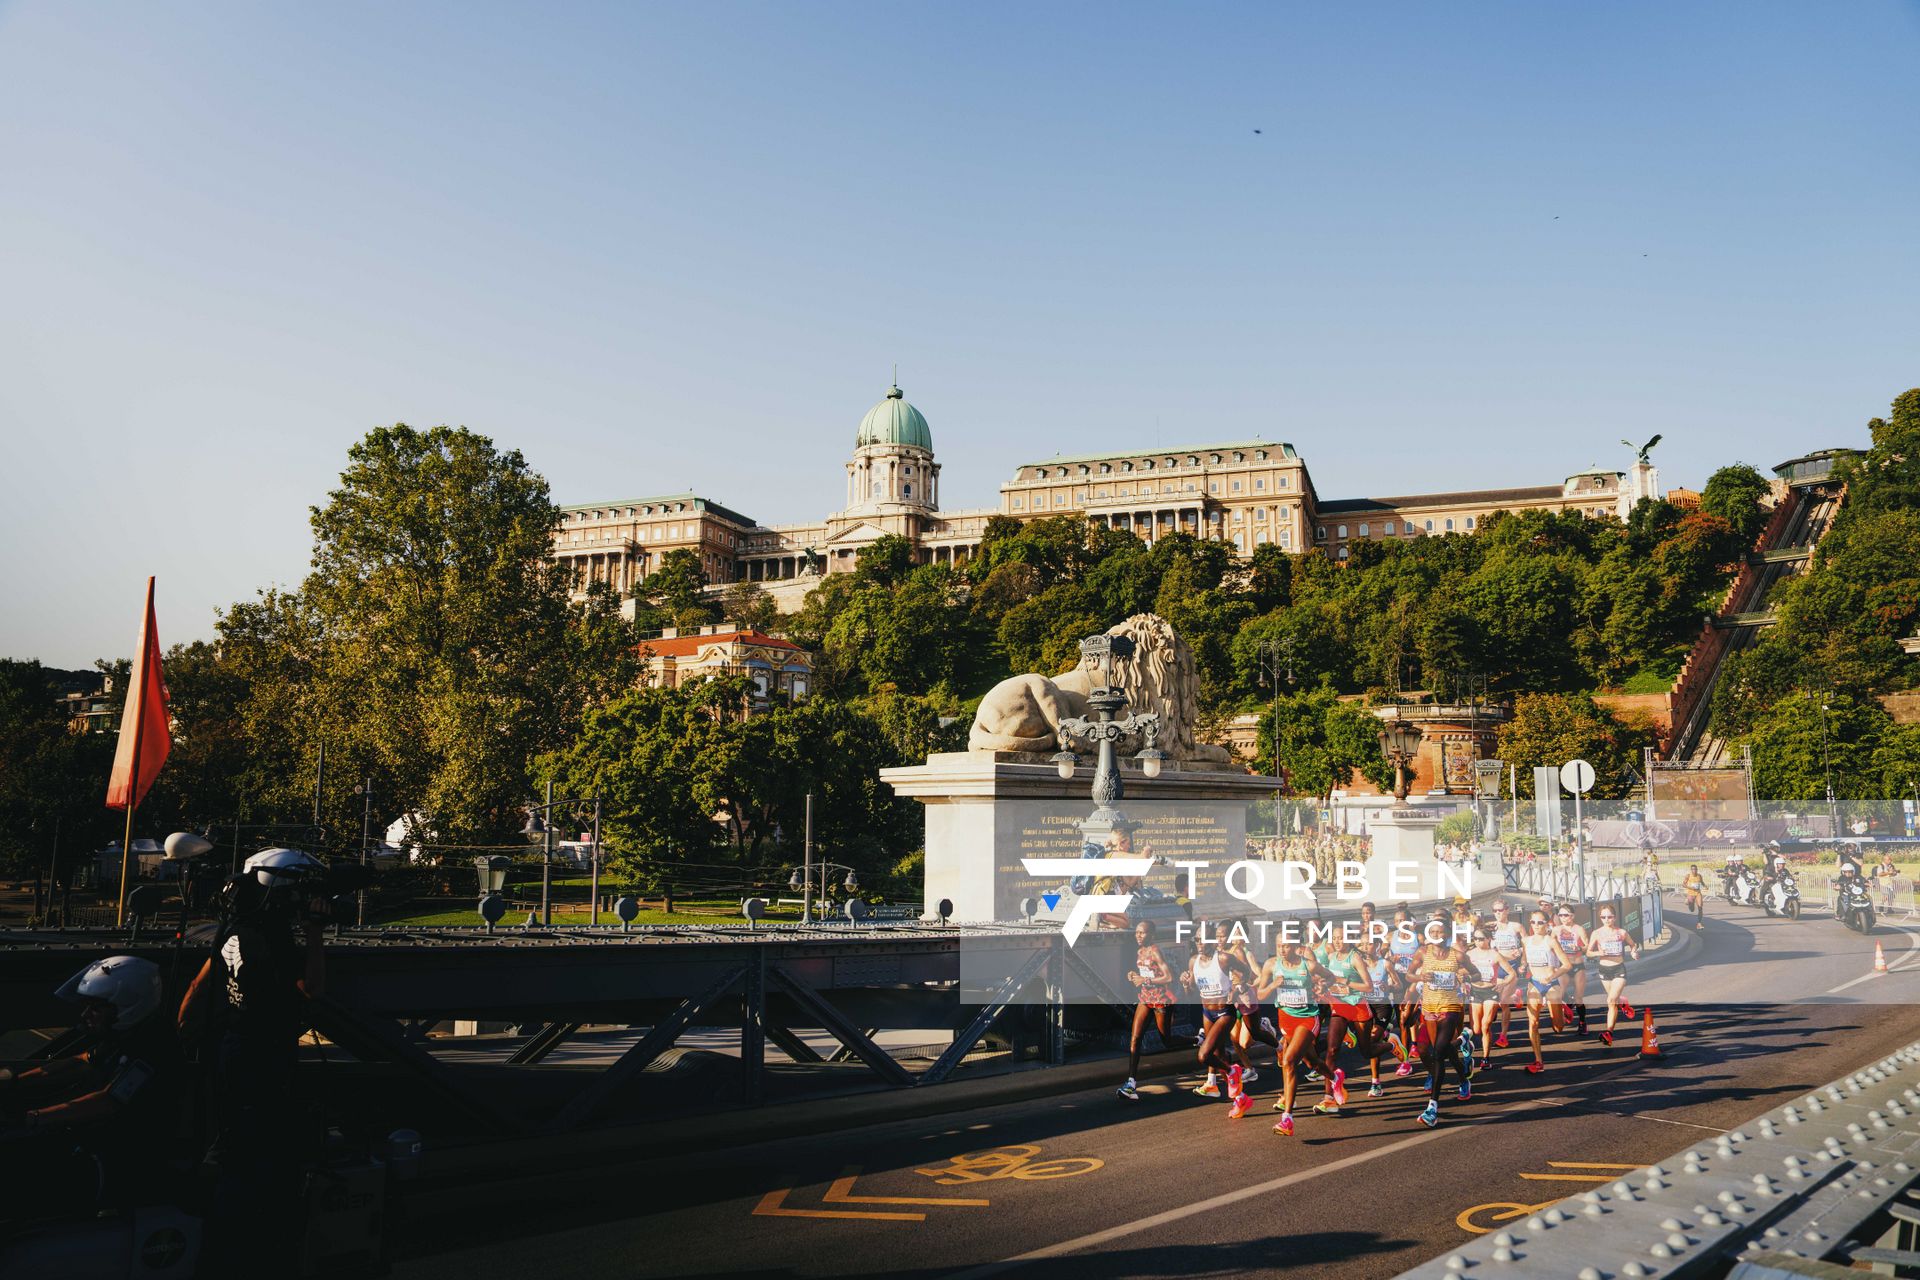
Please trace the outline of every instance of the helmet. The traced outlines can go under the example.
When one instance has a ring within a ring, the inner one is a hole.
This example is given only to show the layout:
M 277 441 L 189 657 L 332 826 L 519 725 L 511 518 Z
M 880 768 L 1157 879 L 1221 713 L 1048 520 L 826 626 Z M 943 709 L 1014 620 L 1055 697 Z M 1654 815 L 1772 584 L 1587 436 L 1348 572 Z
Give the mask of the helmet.
M 66 1001 L 105 1000 L 117 1010 L 113 1030 L 128 1030 L 158 1009 L 162 996 L 162 980 L 158 967 L 147 960 L 130 956 L 112 956 L 84 967 L 55 992 L 58 997 Z
M 325 865 L 308 853 L 288 848 L 272 848 L 254 854 L 245 861 L 242 871 L 252 874 L 262 886 L 269 888 L 293 885 L 301 879 L 324 872 Z

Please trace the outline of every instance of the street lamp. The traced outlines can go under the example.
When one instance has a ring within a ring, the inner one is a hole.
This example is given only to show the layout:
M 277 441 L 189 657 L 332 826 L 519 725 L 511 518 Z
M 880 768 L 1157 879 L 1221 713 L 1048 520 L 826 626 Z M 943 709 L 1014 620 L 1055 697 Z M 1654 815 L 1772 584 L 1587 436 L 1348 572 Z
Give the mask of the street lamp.
M 1394 797 L 1398 804 L 1405 805 L 1410 780 L 1409 771 L 1416 757 L 1423 735 L 1420 726 L 1396 715 L 1380 732 L 1379 740 L 1385 759 L 1395 768 Z
M 1125 794 L 1115 754 L 1115 743 L 1124 738 L 1140 738 L 1145 744 L 1136 757 L 1146 778 L 1157 778 L 1167 757 L 1154 746 L 1161 724 L 1157 713 L 1138 712 L 1115 718 L 1127 707 L 1127 694 L 1114 682 L 1113 659 L 1129 657 L 1134 651 L 1134 641 L 1125 636 L 1102 634 L 1081 640 L 1082 665 L 1094 673 L 1098 681 L 1087 697 L 1087 704 L 1098 718 L 1064 717 L 1056 731 L 1060 751 L 1052 758 L 1063 781 L 1073 778 L 1078 760 L 1071 747 L 1076 740 L 1096 744 L 1097 753 L 1092 795 L 1098 806 L 1084 827 L 1110 832 L 1121 815 L 1112 807 Z
M 599 906 L 598 899 L 598 878 L 600 859 L 600 837 L 602 801 L 599 795 L 558 800 L 553 799 L 553 784 L 550 778 L 546 784 L 544 803 L 527 805 L 528 820 L 521 830 L 524 835 L 543 838 L 543 860 L 540 915 L 542 926 L 551 926 L 550 880 L 554 838 L 551 817 L 552 809 L 566 806 L 592 804 L 592 822 L 590 884 L 590 923 L 597 924 Z
M 1828 807 L 1831 827 L 1830 835 L 1837 838 L 1840 834 L 1837 806 L 1830 759 L 1828 721 L 1829 704 L 1823 701 L 1820 705 L 1821 713 L 1823 768 L 1825 776 L 1825 796 Z
M 1289 691 L 1296 683 L 1293 662 L 1296 642 L 1291 635 L 1278 640 L 1263 640 L 1256 647 L 1256 658 L 1259 684 L 1273 687 L 1273 731 L 1275 778 L 1283 777 L 1279 746 L 1279 711 L 1282 674 Z

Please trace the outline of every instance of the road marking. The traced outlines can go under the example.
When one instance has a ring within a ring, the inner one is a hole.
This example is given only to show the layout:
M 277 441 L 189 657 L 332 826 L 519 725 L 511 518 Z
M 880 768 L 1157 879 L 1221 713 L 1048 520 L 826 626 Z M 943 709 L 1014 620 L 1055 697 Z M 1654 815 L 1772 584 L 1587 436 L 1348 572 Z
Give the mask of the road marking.
M 1604 1183 L 1614 1180 L 1612 1175 L 1545 1174 L 1522 1173 L 1518 1175 L 1522 1180 L 1541 1181 L 1563 1181 L 1593 1183 Z
M 1908 938 L 1908 946 L 1906 952 L 1894 963 L 1890 965 L 1885 973 L 1875 970 L 1828 990 L 1824 995 L 1834 995 L 1860 984 L 1896 971 L 1904 971 L 1915 958 L 1916 949 L 1920 949 L 1920 936 L 1913 931 L 1902 926 L 1892 926 Z
M 1721 1128 L 1674 1120 L 1668 1118 L 1639 1113 L 1625 1113 L 1626 1117 L 1666 1124 L 1698 1129 L 1712 1133 L 1724 1133 L 1729 1131 Z M 1609 1113 L 1602 1113 L 1618 1115 L 1623 1113 Z
M 1493 1225 L 1528 1215 L 1560 1202 L 1556 1199 L 1535 1204 L 1520 1204 L 1516 1202 L 1492 1202 L 1474 1206 L 1457 1214 L 1456 1225 L 1466 1231 L 1478 1234 L 1486 1234 L 1494 1229 L 1492 1225 L 1482 1227 L 1472 1220 L 1475 1215 L 1487 1210 L 1499 1209 L 1505 1211 L 1493 1215 L 1489 1220 Z
M 853 1195 L 853 1187 L 862 1170 L 857 1165 L 844 1167 L 840 1177 L 833 1181 L 822 1197 L 824 1203 L 933 1206 L 986 1207 L 991 1202 L 982 1199 Z
M 1581 1168 L 1623 1170 L 1634 1170 L 1643 1166 L 1635 1164 L 1604 1162 L 1578 1161 L 1548 1161 L 1549 1168 Z
M 952 1186 L 1008 1178 L 1025 1181 L 1050 1180 L 1090 1173 L 1104 1166 L 1104 1161 L 1096 1158 L 1071 1158 L 1034 1161 L 1041 1151 L 1038 1145 L 1021 1144 L 963 1154 L 952 1158 L 948 1165 L 916 1169 L 915 1173 L 935 1179 L 938 1184 Z
M 872 1211 L 791 1209 L 783 1207 L 785 1199 L 792 1189 L 780 1189 L 766 1194 L 751 1212 L 756 1216 L 783 1217 L 814 1219 L 849 1219 L 903 1221 L 925 1221 L 925 1213 Z

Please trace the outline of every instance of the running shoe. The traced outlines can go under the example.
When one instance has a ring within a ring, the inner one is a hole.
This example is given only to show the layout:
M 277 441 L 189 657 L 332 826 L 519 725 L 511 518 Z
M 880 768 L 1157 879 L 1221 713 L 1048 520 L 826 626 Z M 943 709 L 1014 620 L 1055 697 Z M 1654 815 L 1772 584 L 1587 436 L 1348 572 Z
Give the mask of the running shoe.
M 1332 1099 L 1336 1106 L 1344 1106 L 1347 1101 L 1347 1091 L 1344 1085 L 1345 1075 L 1344 1070 L 1336 1069 L 1327 1090 L 1328 1096 Z
M 1243 1068 L 1237 1063 L 1231 1066 L 1228 1073 L 1227 1083 L 1228 1087 L 1227 1091 L 1230 1098 L 1237 1099 L 1243 1094 L 1242 1080 Z
M 1214 1079 L 1210 1078 L 1207 1081 L 1193 1088 L 1192 1092 L 1203 1097 L 1218 1098 L 1222 1095 L 1217 1083 Z
M 1429 1100 L 1418 1118 L 1420 1123 L 1429 1128 L 1437 1127 L 1438 1117 L 1437 1101 Z
M 1277 1098 L 1270 1108 L 1272 1111 L 1285 1113 L 1287 1110 L 1287 1106 L 1283 1098 Z
M 1319 1072 L 1310 1069 L 1306 1074 L 1305 1078 L 1307 1082 L 1314 1083 L 1321 1082 L 1324 1078 Z
M 1471 1086 L 1470 1081 L 1462 1081 L 1457 1090 L 1457 1096 L 1459 1100 L 1465 1101 L 1471 1099 Z
M 1234 1099 L 1228 1114 L 1229 1119 L 1236 1120 L 1246 1115 L 1253 1108 L 1253 1100 L 1250 1095 L 1243 1092 Z
M 1268 1036 L 1278 1040 L 1277 1030 L 1270 1017 L 1262 1016 L 1259 1023 L 1262 1030 L 1266 1032 Z
M 1139 1096 L 1135 1079 L 1130 1078 L 1117 1089 L 1117 1095 L 1122 1099 L 1130 1101 L 1139 1101 Z
M 1636 1016 L 1633 1008 L 1630 1003 L 1623 999 L 1619 1003 L 1620 1012 L 1623 1016 L 1630 1020 Z
M 1405 1062 L 1408 1056 L 1401 1036 L 1396 1032 L 1390 1031 L 1387 1036 L 1387 1044 L 1394 1054 L 1400 1061 Z
M 1504 1049 L 1509 1047 L 1508 1036 L 1503 1032 L 1496 1036 L 1494 1043 L 1495 1047 Z
M 1608 1030 L 1602 1030 L 1598 1036 L 1602 1044 L 1609 1047 L 1613 1046 L 1614 1040 L 1612 1032 Z
M 1283 1112 L 1280 1119 L 1274 1126 L 1274 1132 L 1282 1136 L 1294 1136 L 1294 1125 L 1293 1118 L 1289 1112 Z
M 1259 1080 L 1260 1074 L 1256 1068 L 1250 1065 L 1244 1069 L 1241 1078 L 1242 1087 L 1253 1084 Z
M 1529 1073 L 1537 1074 L 1544 1071 L 1544 1063 L 1538 1059 L 1526 1065 L 1525 1070 Z
M 1378 1099 L 1385 1096 L 1385 1090 L 1379 1082 L 1375 1081 L 1371 1085 L 1366 1096 L 1371 1099 Z
M 1329 1098 L 1323 1098 L 1310 1109 L 1314 1114 L 1326 1116 L 1336 1116 L 1340 1114 L 1340 1106 Z
M 1358 1042 L 1355 1033 L 1352 1029 L 1346 1031 L 1344 1038 L 1344 1045 L 1348 1048 L 1357 1048 Z
M 1433 1090 L 1433 1077 L 1432 1073 L 1428 1073 L 1424 1078 L 1423 1084 L 1422 1088 L 1430 1092 Z
M 1409 1061 L 1403 1060 L 1395 1072 L 1396 1077 L 1406 1077 L 1412 1074 L 1414 1069 L 1413 1064 Z

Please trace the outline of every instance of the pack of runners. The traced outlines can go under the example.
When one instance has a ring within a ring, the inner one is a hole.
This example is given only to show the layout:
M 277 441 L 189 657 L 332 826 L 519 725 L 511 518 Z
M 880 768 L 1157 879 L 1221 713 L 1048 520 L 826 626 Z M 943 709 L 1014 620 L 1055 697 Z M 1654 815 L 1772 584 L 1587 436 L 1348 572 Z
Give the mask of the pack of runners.
M 1578 922 L 1574 907 L 1543 898 L 1527 909 L 1497 898 L 1483 917 L 1458 899 L 1451 914 L 1439 910 L 1418 921 L 1403 907 L 1396 910 L 1386 938 L 1374 937 L 1375 908 L 1367 902 L 1352 933 L 1336 924 L 1325 942 L 1281 942 L 1264 962 L 1255 964 L 1243 932 L 1225 922 L 1197 925 L 1190 936 L 1185 967 L 1171 964 L 1152 923 L 1135 927 L 1136 959 L 1129 977 L 1138 990 L 1127 1079 L 1118 1096 L 1136 1101 L 1140 1050 L 1150 1024 L 1167 1048 L 1193 1047 L 1206 1074 L 1194 1093 L 1229 1100 L 1228 1117 L 1237 1121 L 1254 1110 L 1255 1045 L 1270 1049 L 1279 1078 L 1274 1132 L 1291 1137 L 1302 1084 L 1320 1087 L 1310 1114 L 1337 1117 L 1349 1104 L 1347 1066 L 1367 1070 L 1367 1099 L 1386 1099 L 1389 1081 L 1420 1075 L 1418 1123 L 1434 1127 L 1449 1083 L 1457 1101 L 1471 1100 L 1475 1075 L 1496 1066 L 1507 1049 L 1515 1013 L 1524 1017 L 1528 1073 L 1544 1072 L 1543 1035 L 1588 1036 L 1589 964 L 1605 1002 L 1605 1023 L 1597 1038 L 1610 1047 L 1620 1018 L 1636 1016 L 1625 996 L 1626 962 L 1640 952 L 1609 904 L 1599 905 L 1591 931 Z M 1197 1043 L 1171 1035 L 1173 1005 L 1198 1002 L 1201 1033 Z

